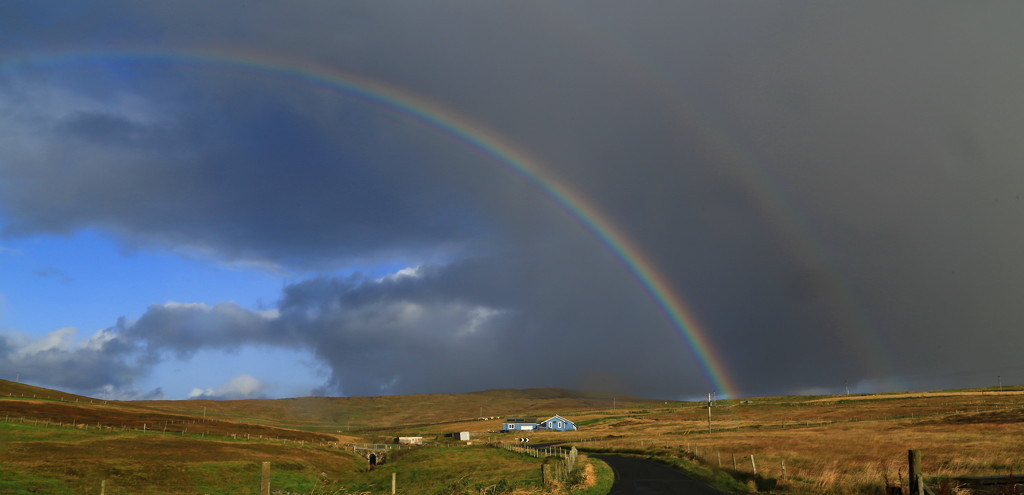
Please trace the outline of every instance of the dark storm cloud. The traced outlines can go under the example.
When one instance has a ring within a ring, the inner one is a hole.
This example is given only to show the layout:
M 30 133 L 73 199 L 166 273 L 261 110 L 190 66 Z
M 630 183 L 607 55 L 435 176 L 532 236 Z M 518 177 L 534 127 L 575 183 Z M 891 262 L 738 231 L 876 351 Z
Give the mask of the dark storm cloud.
M 279 345 L 287 345 L 287 335 L 276 336 L 269 331 L 266 319 L 258 314 L 231 303 L 222 303 L 212 306 L 197 304 L 166 303 L 161 305 L 153 305 L 136 321 L 129 325 L 121 319 L 117 328 L 124 337 L 144 345 L 150 355 L 159 356 L 162 351 L 169 350 L 179 359 L 187 359 L 200 349 L 233 349 L 246 342 Z
M 556 386 L 638 392 L 654 394 L 680 387 L 693 387 L 702 382 L 698 371 L 677 358 L 684 348 L 667 326 L 643 313 L 623 309 L 616 290 L 595 291 L 577 296 L 580 301 L 566 301 L 561 285 L 590 284 L 610 286 L 628 281 L 599 271 L 570 274 L 576 279 L 566 283 L 564 271 L 554 274 L 525 265 L 518 271 L 500 260 L 476 258 L 449 265 L 428 266 L 375 280 L 360 277 L 312 279 L 288 286 L 276 310 L 258 313 L 227 304 L 212 306 L 173 303 L 152 306 L 136 321 L 124 322 L 109 330 L 154 361 L 166 355 L 184 359 L 199 349 L 234 349 L 248 345 L 269 345 L 310 351 L 330 372 L 319 393 L 369 395 L 386 393 L 453 392 L 499 387 Z M 602 255 L 581 247 L 578 255 L 607 264 Z M 622 338 L 606 338 L 609 325 L 623 333 Z M 203 391 L 203 397 L 225 397 L 225 393 Z M 521 286 L 537 287 L 530 295 L 520 291 Z M 590 308 L 585 315 L 576 314 L 581 305 Z M 553 333 L 552 326 L 571 330 Z
M 1013 363 L 1021 343 L 1024 250 L 1020 129 L 1022 120 L 1019 5 L 905 4 L 684 3 L 653 5 L 592 4 L 585 10 L 547 3 L 505 5 L 340 5 L 178 2 L 172 4 L 101 4 L 79 18 L 64 15 L 49 39 L 24 26 L 53 21 L 55 14 L 18 9 L 0 40 L 11 50 L 105 45 L 96 33 L 108 33 L 120 45 L 144 45 L 157 32 L 162 47 L 237 49 L 319 63 L 384 80 L 471 116 L 542 159 L 546 167 L 596 204 L 687 301 L 725 364 L 746 393 L 838 389 L 845 380 L 881 388 L 929 382 L 936 361 L 954 369 L 949 386 L 973 385 L 997 363 Z M 181 355 L 248 342 L 306 348 L 331 368 L 326 390 L 361 393 L 461 390 L 496 387 L 620 382 L 626 391 L 666 396 L 704 392 L 706 381 L 650 298 L 598 242 L 528 184 L 495 164 L 431 133 L 330 92 L 217 68 L 113 63 L 109 73 L 81 69 L 0 72 L 1 96 L 0 202 L 10 236 L 102 228 L 129 244 L 207 254 L 221 260 L 256 260 L 295 270 L 393 258 L 430 262 L 416 276 L 383 281 L 315 278 L 288 286 L 273 318 L 237 307 L 153 307 L 123 334 L 139 347 Z
M 471 211 L 452 179 L 403 148 L 402 140 L 382 134 L 379 121 L 365 108 L 320 94 L 329 101 L 304 104 L 335 105 L 336 115 L 323 122 L 288 101 L 278 101 L 267 92 L 288 90 L 287 85 L 241 88 L 202 79 L 213 88 L 192 87 L 201 106 L 177 112 L 151 108 L 121 109 L 123 115 L 81 110 L 37 127 L 27 141 L 20 143 L 2 171 L 8 234 L 60 233 L 91 226 L 106 227 L 131 242 L 172 249 L 198 249 L 229 257 L 308 267 L 331 261 L 393 254 L 402 250 L 444 253 L 469 242 L 469 230 L 481 230 L 480 219 Z M 387 132 L 401 135 L 401 128 Z

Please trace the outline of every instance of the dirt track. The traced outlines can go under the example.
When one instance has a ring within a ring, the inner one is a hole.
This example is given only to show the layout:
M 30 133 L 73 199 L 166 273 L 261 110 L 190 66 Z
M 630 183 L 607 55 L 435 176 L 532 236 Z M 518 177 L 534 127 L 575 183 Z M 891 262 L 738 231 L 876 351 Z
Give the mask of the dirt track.
M 587 454 L 592 457 L 601 459 L 609 465 L 615 473 L 616 478 L 609 495 L 660 495 L 667 494 L 680 495 L 722 495 L 722 492 L 716 490 L 702 482 L 654 461 L 632 457 L 604 454 Z

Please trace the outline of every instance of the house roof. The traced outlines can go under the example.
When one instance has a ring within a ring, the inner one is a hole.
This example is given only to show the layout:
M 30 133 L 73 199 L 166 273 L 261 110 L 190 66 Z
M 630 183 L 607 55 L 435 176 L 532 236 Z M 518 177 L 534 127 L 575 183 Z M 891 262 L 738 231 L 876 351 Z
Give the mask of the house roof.
M 566 422 L 570 423 L 575 424 L 573 421 L 569 420 L 566 418 L 556 414 L 556 415 L 553 416 L 543 421 L 544 422 L 550 421 L 554 419 L 559 419 Z
M 524 418 L 520 417 L 518 418 L 506 418 L 505 421 L 507 423 L 538 423 L 537 418 L 533 417 L 529 418 Z

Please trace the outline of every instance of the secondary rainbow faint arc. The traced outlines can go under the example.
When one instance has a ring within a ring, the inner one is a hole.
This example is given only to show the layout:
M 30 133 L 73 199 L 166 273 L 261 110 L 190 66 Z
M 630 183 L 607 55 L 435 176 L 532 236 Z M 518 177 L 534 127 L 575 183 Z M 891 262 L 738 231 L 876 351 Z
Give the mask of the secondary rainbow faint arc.
M 729 397 L 739 397 L 739 389 L 729 376 L 721 359 L 714 350 L 693 312 L 637 246 L 594 206 L 579 193 L 567 186 L 538 160 L 485 127 L 450 109 L 405 90 L 381 81 L 308 62 L 241 53 L 209 50 L 196 51 L 130 50 L 87 52 L 74 51 L 9 59 L 7 63 L 20 61 L 47 63 L 112 59 L 165 60 L 173 62 L 215 66 L 230 66 L 284 75 L 310 83 L 339 90 L 397 114 L 411 119 L 467 145 L 511 169 L 532 183 L 575 218 L 617 257 L 640 282 L 692 349 L 713 386 Z

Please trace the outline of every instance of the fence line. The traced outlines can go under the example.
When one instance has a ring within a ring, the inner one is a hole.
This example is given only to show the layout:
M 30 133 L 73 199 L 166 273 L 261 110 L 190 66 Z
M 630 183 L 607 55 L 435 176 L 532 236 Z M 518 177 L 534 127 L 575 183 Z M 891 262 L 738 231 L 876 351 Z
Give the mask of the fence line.
M 33 426 L 65 429 L 92 430 L 113 432 L 117 431 L 126 432 L 130 431 L 151 434 L 176 435 L 224 440 L 245 441 L 274 442 L 285 444 L 292 443 L 301 446 L 317 446 L 335 448 L 351 447 L 351 443 L 344 445 L 336 441 L 315 440 L 272 437 L 268 435 L 254 435 L 247 433 L 218 432 L 214 433 L 207 430 L 196 429 L 190 430 L 183 426 L 181 430 L 168 430 L 166 425 L 162 426 L 158 423 L 151 428 L 148 423 L 144 423 L 139 427 L 122 424 L 118 425 L 78 422 L 74 420 L 70 423 L 55 421 L 49 418 L 35 418 L 23 415 L 13 416 L 9 413 L 3 413 L 3 423 L 12 424 L 28 424 Z M 178 423 L 183 425 L 188 423 Z
M 557 458 L 552 462 L 542 463 L 542 479 L 545 484 L 551 481 L 564 481 L 569 478 L 576 466 L 578 451 L 575 445 L 569 449 L 561 447 L 532 447 L 509 443 L 491 444 L 491 445 L 508 451 L 539 458 Z

